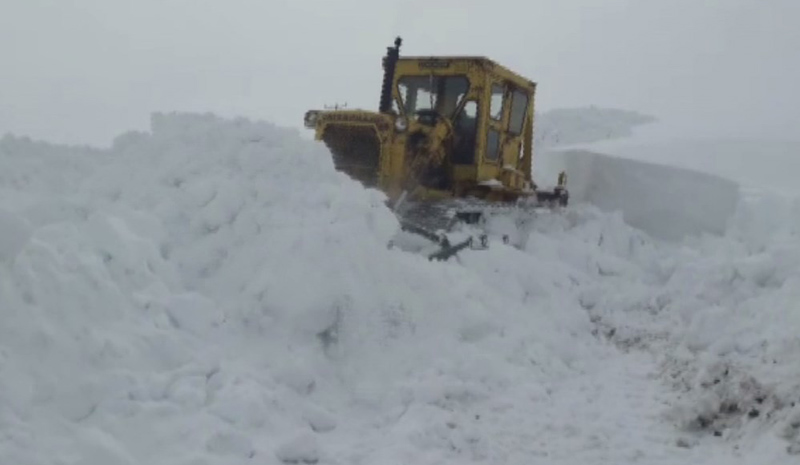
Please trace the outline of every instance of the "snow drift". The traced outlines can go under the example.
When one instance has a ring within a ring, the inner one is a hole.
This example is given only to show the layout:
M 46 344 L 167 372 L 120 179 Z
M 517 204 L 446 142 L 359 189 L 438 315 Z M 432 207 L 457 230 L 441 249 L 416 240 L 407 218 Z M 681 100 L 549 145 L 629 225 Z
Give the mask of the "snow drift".
M 800 270 L 800 249 L 793 241 L 799 216 L 793 203 L 771 218 L 776 227 L 759 230 L 747 216 L 764 213 L 743 203 L 724 237 L 701 237 L 676 245 L 659 242 L 624 222 L 622 213 L 605 213 L 590 205 L 577 205 L 564 215 L 543 215 L 533 225 L 524 251 L 495 243 L 488 251 L 466 251 L 456 260 L 441 264 L 385 246 L 398 227 L 378 192 L 366 190 L 335 171 L 324 148 L 271 125 L 204 115 L 156 115 L 150 132 L 124 134 L 107 150 L 60 147 L 8 136 L 0 142 L 0 179 L 3 191 L 0 237 L 0 454 L 7 463 L 157 464 L 282 463 L 589 463 L 742 461 L 724 442 L 754 440 L 753 425 L 763 425 L 777 444 L 767 443 L 754 463 L 780 463 L 800 440 L 793 426 L 799 412 L 790 403 L 800 384 L 789 368 L 800 353 L 795 290 Z M 753 379 L 761 387 L 744 393 L 737 382 Z M 747 416 L 762 394 L 760 418 Z M 708 436 L 691 433 L 700 416 Z M 721 407 L 731 400 L 739 402 L 740 415 Z M 712 383 L 726 367 L 729 381 Z M 642 349 L 624 354 L 617 347 Z

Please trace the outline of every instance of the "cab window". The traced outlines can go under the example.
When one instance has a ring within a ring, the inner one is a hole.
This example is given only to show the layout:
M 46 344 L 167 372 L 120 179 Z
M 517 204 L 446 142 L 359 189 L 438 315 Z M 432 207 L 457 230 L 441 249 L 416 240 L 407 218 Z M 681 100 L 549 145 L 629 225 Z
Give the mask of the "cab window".
M 490 116 L 493 120 L 498 121 L 502 119 L 503 114 L 504 90 L 504 86 L 494 83 L 491 88 L 490 112 Z
M 407 115 L 412 115 L 420 110 L 432 109 L 445 116 L 452 117 L 461 101 L 467 93 L 469 86 L 469 79 L 465 76 L 403 76 L 397 81 L 404 111 Z
M 478 115 L 478 109 L 476 101 L 467 101 L 462 110 L 454 120 L 455 141 L 453 162 L 457 164 L 474 164 L 475 156 Z
M 515 90 L 512 95 L 511 110 L 511 114 L 509 124 L 509 132 L 515 135 L 518 135 L 522 133 L 523 128 L 528 105 L 528 95 L 524 92 L 519 90 Z

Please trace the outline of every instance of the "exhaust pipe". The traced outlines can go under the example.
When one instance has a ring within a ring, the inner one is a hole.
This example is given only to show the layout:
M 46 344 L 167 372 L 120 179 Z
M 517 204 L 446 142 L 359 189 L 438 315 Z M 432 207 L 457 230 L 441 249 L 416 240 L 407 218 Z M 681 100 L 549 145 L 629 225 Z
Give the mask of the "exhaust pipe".
M 379 113 L 389 113 L 392 105 L 392 88 L 397 60 L 399 59 L 399 51 L 402 40 L 399 36 L 394 40 L 394 47 L 387 47 L 387 53 L 383 60 L 384 75 L 380 99 Z

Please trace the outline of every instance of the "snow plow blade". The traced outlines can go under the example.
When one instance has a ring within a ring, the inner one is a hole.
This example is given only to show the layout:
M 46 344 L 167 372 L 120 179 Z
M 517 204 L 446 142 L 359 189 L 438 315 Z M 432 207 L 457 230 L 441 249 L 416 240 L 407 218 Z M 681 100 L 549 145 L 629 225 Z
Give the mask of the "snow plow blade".
M 412 221 L 400 218 L 401 229 L 412 234 L 418 235 L 439 246 L 438 250 L 427 255 L 429 260 L 445 261 L 466 248 L 483 249 L 487 248 L 487 239 L 486 235 L 480 235 L 478 239 L 480 246 L 475 247 L 475 237 L 470 236 L 455 243 L 452 243 L 445 233 L 437 233 Z
M 435 260 L 439 261 L 446 260 L 452 256 L 458 253 L 459 251 L 471 246 L 474 240 L 471 237 L 459 243 L 454 245 L 446 245 L 442 247 L 439 251 L 428 256 L 429 260 Z

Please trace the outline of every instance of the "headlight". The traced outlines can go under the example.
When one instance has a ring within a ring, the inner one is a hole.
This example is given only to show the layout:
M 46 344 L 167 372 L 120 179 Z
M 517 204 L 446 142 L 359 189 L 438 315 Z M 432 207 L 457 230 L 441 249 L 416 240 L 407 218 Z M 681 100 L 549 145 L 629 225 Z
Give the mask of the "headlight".
M 306 112 L 304 119 L 305 127 L 310 128 L 314 128 L 316 124 L 318 117 L 318 111 L 311 110 L 311 111 Z
M 401 117 L 395 120 L 395 127 L 398 132 L 402 132 L 406 130 L 408 127 L 408 122 L 405 118 Z

